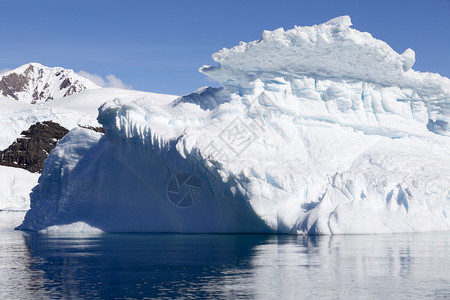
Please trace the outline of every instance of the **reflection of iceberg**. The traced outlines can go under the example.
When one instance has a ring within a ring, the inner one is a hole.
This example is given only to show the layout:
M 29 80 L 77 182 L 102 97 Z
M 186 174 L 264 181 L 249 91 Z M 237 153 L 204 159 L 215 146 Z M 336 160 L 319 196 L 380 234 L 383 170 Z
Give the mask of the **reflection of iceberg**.
M 423 298 L 448 298 L 449 273 L 450 262 L 447 258 L 450 234 L 442 233 L 360 236 L 353 235 L 325 236 L 259 235 L 185 235 L 163 234 L 109 234 L 91 235 L 33 234 L 25 241 L 30 250 L 30 260 L 35 262 L 33 270 L 41 273 L 41 292 L 60 298 L 140 298 L 145 297 L 163 299 L 183 298 L 220 299 L 254 298 L 259 299 L 331 299 L 370 298 L 384 299 Z
M 290 299 L 388 299 L 427 298 L 446 299 L 449 295 L 450 276 L 447 271 L 450 266 L 448 255 L 450 237 L 448 233 L 426 234 L 372 235 L 345 235 L 306 237 L 278 236 L 264 244 L 255 246 L 251 262 L 251 281 L 258 284 L 254 294 L 256 299 L 273 299 L 277 298 Z M 236 286 L 242 286 L 249 280 L 244 277 L 232 283 Z
M 449 119 L 450 80 L 437 74 L 412 71 L 414 52 L 410 49 L 399 55 L 385 43 L 350 27 L 350 17 L 342 17 L 317 26 L 264 32 L 261 40 L 222 50 L 212 56 L 220 66 L 201 68 L 203 73 L 219 81 L 223 89 L 203 88 L 168 104 L 159 103 L 150 97 L 127 103 L 109 101 L 100 108 L 98 120 L 106 130 L 105 136 L 81 129 L 73 130 L 50 155 L 39 184 L 33 191 L 31 208 L 21 228 L 32 230 L 68 230 L 75 223 L 71 230 L 96 228 L 106 231 L 200 232 L 277 232 L 302 234 L 373 233 L 450 230 L 450 150 L 448 125 Z M 182 174 L 190 174 L 200 182 L 194 192 L 182 184 L 177 195 L 181 204 L 187 192 L 193 205 L 174 205 L 167 192 L 172 191 L 171 179 Z
M 141 234 L 103 234 L 97 235 L 31 234 L 27 242 L 32 259 L 41 262 L 34 266 L 43 272 L 44 282 L 43 291 L 53 290 L 52 297 L 81 299 L 94 298 L 106 299 L 115 298 L 138 298 L 147 297 L 163 299 L 185 298 L 189 295 L 198 295 L 190 298 L 212 298 L 221 299 L 226 293 L 215 284 L 223 285 L 231 282 L 221 282 L 228 277 L 230 271 L 235 273 L 249 269 L 253 248 L 266 242 L 270 238 L 266 235 L 187 235 L 159 234 L 155 235 Z

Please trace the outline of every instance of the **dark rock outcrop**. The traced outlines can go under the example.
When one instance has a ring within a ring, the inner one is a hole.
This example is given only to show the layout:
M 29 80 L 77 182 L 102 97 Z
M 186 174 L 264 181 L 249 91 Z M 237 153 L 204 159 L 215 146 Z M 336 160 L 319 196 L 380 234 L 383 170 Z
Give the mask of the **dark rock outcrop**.
M 92 130 L 99 133 L 105 133 L 105 129 L 102 127 L 95 127 L 88 125 L 80 125 L 78 124 L 79 127 L 87 129 Z
M 68 130 L 57 123 L 50 121 L 43 121 L 45 122 L 33 124 L 29 129 L 22 132 L 23 137 L 19 138 L 11 145 L 3 151 L 0 151 L 0 165 L 23 168 L 31 172 L 42 172 L 45 160 L 50 152 L 56 145 L 58 141 L 68 133 Z
M 21 74 L 19 74 L 13 73 L 3 77 L 0 81 L 0 90 L 3 96 L 12 98 L 16 100 L 18 100 L 17 94 L 15 93 L 24 91 L 28 83 L 28 80 L 26 76 Z

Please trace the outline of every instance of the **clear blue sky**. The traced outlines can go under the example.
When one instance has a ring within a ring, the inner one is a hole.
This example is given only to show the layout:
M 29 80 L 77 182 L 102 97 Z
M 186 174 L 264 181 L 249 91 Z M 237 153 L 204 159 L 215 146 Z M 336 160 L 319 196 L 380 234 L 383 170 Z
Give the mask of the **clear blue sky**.
M 136 1 L 130 0 L 116 1 L 112 0 L 45 1 L 1 0 L 0 26 L 2 34 L 0 50 L 0 69 L 11 69 L 31 61 L 50 66 L 57 66 L 85 71 L 103 76 L 113 74 L 135 89 L 160 93 L 185 94 L 205 85 L 214 85 L 196 70 L 203 64 L 213 64 L 211 54 L 224 47 L 229 48 L 241 41 L 259 40 L 264 29 L 271 30 L 281 27 L 289 29 L 296 25 L 311 25 L 320 23 L 341 15 L 350 15 L 355 28 L 361 31 L 368 31 L 375 37 L 385 41 L 399 53 L 410 47 L 416 52 L 415 70 L 437 72 L 450 78 L 450 0 L 381 0 L 365 1 L 311 0 L 307 1 L 263 0 L 256 1 L 234 0 L 216 1 L 212 0 L 190 1 Z

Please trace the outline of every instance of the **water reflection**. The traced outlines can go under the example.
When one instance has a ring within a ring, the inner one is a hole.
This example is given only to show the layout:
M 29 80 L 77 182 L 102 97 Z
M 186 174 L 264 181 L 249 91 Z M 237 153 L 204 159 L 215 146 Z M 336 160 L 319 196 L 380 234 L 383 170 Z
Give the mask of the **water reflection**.
M 0 299 L 29 299 L 42 297 L 43 285 L 42 275 L 43 271 L 39 270 L 35 272 L 29 271 L 34 262 L 27 249 L 24 239 L 24 233 L 13 230 L 14 226 L 17 226 L 22 219 L 25 213 L 14 213 L 0 212 L 0 278 L 1 282 L 0 287 Z
M 262 235 L 186 235 L 152 234 L 51 235 L 17 232 L 1 233 L 10 237 L 0 243 L 1 276 L 4 284 L 0 289 L 0 298 L 141 298 L 145 296 L 157 298 L 222 298 L 293 299 L 316 298 L 377 298 L 402 299 L 424 297 L 442 299 L 450 297 L 450 233 L 384 235 L 368 236 L 321 236 L 317 237 Z
M 134 234 L 109 234 L 94 236 L 60 236 L 31 234 L 25 239 L 34 263 L 30 269 L 43 271 L 44 289 L 51 295 L 63 295 L 77 298 L 96 297 L 100 298 L 149 296 L 161 298 L 185 297 L 206 298 L 246 298 L 250 296 L 260 299 L 281 297 L 285 299 L 314 298 L 380 298 L 443 297 L 450 296 L 450 259 L 449 234 L 413 234 L 409 235 L 308 237 L 255 235 L 164 235 Z
M 269 243 L 255 247 L 256 252 L 253 258 L 252 271 L 256 282 L 264 282 L 256 292 L 259 297 L 275 297 L 281 293 L 288 298 L 293 299 L 300 294 L 305 298 L 339 298 L 346 299 L 353 298 L 364 299 L 371 298 L 402 299 L 424 297 L 446 298 L 450 296 L 450 249 L 449 245 L 450 234 L 417 234 L 374 236 L 363 235 L 353 236 L 311 237 L 277 237 L 277 243 Z
M 199 297 L 222 297 L 223 291 L 215 285 L 225 286 L 221 280 L 230 275 L 246 277 L 250 274 L 252 253 L 254 248 L 265 243 L 271 237 L 262 235 L 237 236 L 233 235 L 192 235 L 108 234 L 87 237 L 77 236 L 63 236 L 32 234 L 26 240 L 31 256 L 41 261 L 32 268 L 39 268 L 45 271 L 45 288 L 62 295 L 79 298 L 94 297 L 104 298 L 119 297 L 136 297 L 149 296 L 161 298 L 194 296 Z M 245 296 L 246 291 L 238 291 L 240 295 Z

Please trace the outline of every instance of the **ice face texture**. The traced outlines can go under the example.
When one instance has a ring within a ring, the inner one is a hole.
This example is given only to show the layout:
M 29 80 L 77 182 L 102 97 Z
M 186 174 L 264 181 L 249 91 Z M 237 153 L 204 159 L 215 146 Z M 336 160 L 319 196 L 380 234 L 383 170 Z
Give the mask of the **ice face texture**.
M 202 67 L 201 71 L 217 80 L 224 86 L 242 86 L 247 81 L 252 81 L 256 77 L 278 74 L 279 76 L 295 77 L 303 74 L 330 78 L 349 79 L 355 79 L 359 81 L 368 81 L 386 85 L 398 85 L 404 87 L 413 87 L 419 90 L 437 89 L 436 94 L 449 92 L 448 85 L 441 85 L 447 81 L 435 74 L 413 72 L 411 68 L 415 61 L 415 52 L 409 48 L 402 54 L 396 53 L 389 45 L 382 41 L 374 38 L 369 33 L 352 30 L 350 17 L 344 16 L 329 21 L 323 24 L 310 27 L 299 27 L 286 31 L 281 28 L 274 31 L 264 31 L 261 40 L 246 43 L 242 42 L 237 46 L 231 49 L 223 49 L 212 56 L 215 61 L 219 63 L 219 67 L 206 66 Z
M 352 28 L 350 18 L 345 16 L 315 26 L 265 32 L 261 40 L 222 50 L 212 56 L 219 65 L 202 67 L 200 71 L 220 82 L 223 88 L 202 88 L 169 104 L 160 102 L 153 96 L 131 102 L 109 101 L 100 107 L 98 120 L 106 130 L 105 136 L 78 128 L 69 133 L 50 154 L 39 183 L 31 195 L 31 208 L 20 228 L 34 230 L 68 230 L 81 227 L 109 231 L 194 232 L 277 232 L 299 234 L 379 233 L 442 230 L 450 230 L 450 182 L 449 119 L 450 80 L 439 75 L 413 71 L 414 52 L 410 49 L 399 55 L 385 43 Z

